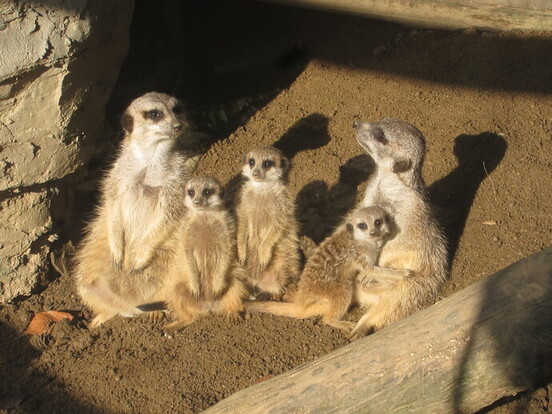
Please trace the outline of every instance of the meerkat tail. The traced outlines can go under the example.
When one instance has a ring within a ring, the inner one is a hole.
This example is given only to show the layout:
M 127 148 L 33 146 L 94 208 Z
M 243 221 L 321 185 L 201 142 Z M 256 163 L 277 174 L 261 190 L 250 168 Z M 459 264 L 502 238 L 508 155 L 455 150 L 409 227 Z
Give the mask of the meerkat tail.
M 320 303 L 315 303 L 307 305 L 286 302 L 268 301 L 249 301 L 245 303 L 245 310 L 254 313 L 258 312 L 261 313 L 268 313 L 274 315 L 294 318 L 299 319 L 305 319 L 311 317 L 324 315 L 324 311 L 327 307 Z

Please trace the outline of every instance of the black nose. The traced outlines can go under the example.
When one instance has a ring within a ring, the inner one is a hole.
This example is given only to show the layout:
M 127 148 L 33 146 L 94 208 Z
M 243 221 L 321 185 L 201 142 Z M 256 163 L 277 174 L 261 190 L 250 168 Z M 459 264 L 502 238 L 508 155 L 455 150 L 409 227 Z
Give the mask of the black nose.
M 182 125 L 180 124 L 177 124 L 173 125 L 173 130 L 176 132 L 180 131 L 182 129 Z
M 255 169 L 252 173 L 253 176 L 257 177 L 259 174 L 260 173 L 256 170 Z

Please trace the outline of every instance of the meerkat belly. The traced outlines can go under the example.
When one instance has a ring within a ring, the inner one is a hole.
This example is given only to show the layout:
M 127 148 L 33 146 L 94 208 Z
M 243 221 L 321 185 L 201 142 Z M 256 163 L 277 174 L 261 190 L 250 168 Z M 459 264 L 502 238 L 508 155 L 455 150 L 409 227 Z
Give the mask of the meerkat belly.
M 252 242 L 256 244 L 259 239 L 265 239 L 271 236 L 271 228 L 277 213 L 273 207 L 261 197 L 258 203 L 255 203 L 255 208 L 249 209 L 249 215 L 248 227 L 249 237 Z
M 193 245 L 188 247 L 193 250 L 193 259 L 197 265 L 198 272 L 202 279 L 202 283 L 210 283 L 210 278 L 219 263 L 219 259 L 227 248 L 221 235 L 221 224 L 214 221 L 207 221 L 199 220 L 189 224 L 187 240 L 193 241 Z
M 138 243 L 147 235 L 155 222 L 162 220 L 162 209 L 158 202 L 158 197 L 145 196 L 142 194 L 139 195 L 128 192 L 121 198 L 120 207 L 125 229 L 125 236 L 130 238 L 130 241 L 134 241 Z

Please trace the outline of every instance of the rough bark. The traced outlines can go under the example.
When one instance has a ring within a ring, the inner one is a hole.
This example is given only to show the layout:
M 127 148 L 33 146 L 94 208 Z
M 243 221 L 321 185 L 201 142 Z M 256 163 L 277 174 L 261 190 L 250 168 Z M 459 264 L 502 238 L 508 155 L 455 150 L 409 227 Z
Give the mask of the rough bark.
M 552 3 L 547 0 L 466 0 L 462 1 L 454 0 L 394 0 L 390 1 L 372 0 L 268 0 L 277 3 L 345 12 L 364 15 L 375 18 L 399 22 L 417 27 L 426 27 L 446 29 L 456 29 L 473 28 L 502 31 L 513 30 L 541 30 L 548 31 L 552 30 Z
M 374 334 L 294 370 L 241 391 L 211 407 L 206 413 L 246 412 L 251 413 L 313 413 L 317 412 L 362 413 L 399 413 L 406 412 L 471 413 L 479 410 L 502 398 L 532 387 L 552 376 L 552 248 L 548 248 L 508 267 L 487 278 L 452 295 L 436 304 Z

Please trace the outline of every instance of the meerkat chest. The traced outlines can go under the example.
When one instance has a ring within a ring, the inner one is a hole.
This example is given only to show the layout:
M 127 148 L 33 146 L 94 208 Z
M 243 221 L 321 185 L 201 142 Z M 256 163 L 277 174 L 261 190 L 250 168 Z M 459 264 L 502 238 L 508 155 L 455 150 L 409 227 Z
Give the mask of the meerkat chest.
M 208 252 L 223 248 L 229 244 L 228 230 L 227 229 L 223 222 L 207 215 L 199 215 L 189 220 L 186 229 L 186 244 L 191 248 L 198 251 Z
M 284 210 L 284 201 L 281 195 L 270 191 L 250 191 L 246 199 L 242 201 L 242 206 L 244 215 L 248 222 L 251 229 L 253 230 L 269 226 L 273 223 L 278 215 L 285 214 Z

